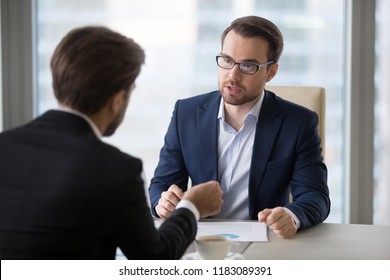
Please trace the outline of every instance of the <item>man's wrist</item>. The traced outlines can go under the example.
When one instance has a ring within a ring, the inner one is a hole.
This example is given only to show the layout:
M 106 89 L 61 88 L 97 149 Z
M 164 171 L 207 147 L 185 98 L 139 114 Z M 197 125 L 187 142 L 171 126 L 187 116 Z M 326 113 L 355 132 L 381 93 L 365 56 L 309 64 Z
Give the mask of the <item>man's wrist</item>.
M 185 208 L 191 211 L 194 215 L 196 219 L 196 221 L 199 221 L 200 217 L 200 214 L 198 210 L 194 204 L 190 201 L 186 199 L 183 199 L 177 204 L 176 209 L 181 208 Z
M 290 215 L 294 223 L 297 230 L 301 227 L 301 223 L 298 217 L 289 209 L 285 207 L 284 206 L 285 211 Z

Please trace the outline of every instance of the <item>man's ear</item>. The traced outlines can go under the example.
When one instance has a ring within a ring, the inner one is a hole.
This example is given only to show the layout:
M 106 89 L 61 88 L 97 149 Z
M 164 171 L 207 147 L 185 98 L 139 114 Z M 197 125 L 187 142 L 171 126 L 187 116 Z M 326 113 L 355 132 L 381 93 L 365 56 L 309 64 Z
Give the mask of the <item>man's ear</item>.
M 274 76 L 276 75 L 278 68 L 278 63 L 273 63 L 275 64 L 272 64 L 268 72 L 267 81 L 267 82 L 271 81 Z
M 110 107 L 109 105 L 110 110 L 116 114 L 117 113 L 121 111 L 126 101 L 126 92 L 123 90 L 122 90 L 118 92 L 111 97 L 110 96 L 109 103 Z

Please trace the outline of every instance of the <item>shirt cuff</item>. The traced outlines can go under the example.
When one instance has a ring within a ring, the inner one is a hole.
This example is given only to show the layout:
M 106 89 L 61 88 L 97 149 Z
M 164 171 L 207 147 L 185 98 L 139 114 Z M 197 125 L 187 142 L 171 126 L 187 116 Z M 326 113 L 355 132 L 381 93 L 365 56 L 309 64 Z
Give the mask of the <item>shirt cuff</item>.
M 194 204 L 190 201 L 185 199 L 183 199 L 177 204 L 176 209 L 181 208 L 185 208 L 191 211 L 194 215 L 196 219 L 196 221 L 199 221 L 200 217 L 200 214 L 198 210 Z
M 295 224 L 297 230 L 301 227 L 301 223 L 298 217 L 289 209 L 285 207 L 284 206 L 285 211 L 291 216 Z

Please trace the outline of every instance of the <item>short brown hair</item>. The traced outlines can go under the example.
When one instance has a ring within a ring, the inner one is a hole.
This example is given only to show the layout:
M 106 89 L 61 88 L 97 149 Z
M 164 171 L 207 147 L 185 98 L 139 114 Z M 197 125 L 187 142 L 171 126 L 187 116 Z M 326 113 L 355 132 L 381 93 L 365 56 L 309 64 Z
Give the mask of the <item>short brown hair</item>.
M 88 26 L 71 30 L 61 41 L 55 50 L 51 60 L 51 67 L 52 73 L 54 94 L 58 101 L 74 109 L 86 114 L 92 114 L 98 112 L 106 103 L 111 96 L 122 90 L 127 91 L 134 82 L 140 72 L 145 59 L 145 55 L 143 49 L 135 42 L 131 39 L 124 36 L 105 27 L 92 26 Z
M 233 30 L 243 37 L 261 37 L 267 40 L 269 44 L 268 61 L 278 62 L 279 59 L 283 50 L 283 38 L 282 34 L 277 26 L 270 21 L 264 18 L 256 16 L 247 16 L 245 17 L 238 18 L 232 22 L 230 26 L 226 28 L 222 34 L 221 41 L 222 48 L 226 35 L 232 30 Z

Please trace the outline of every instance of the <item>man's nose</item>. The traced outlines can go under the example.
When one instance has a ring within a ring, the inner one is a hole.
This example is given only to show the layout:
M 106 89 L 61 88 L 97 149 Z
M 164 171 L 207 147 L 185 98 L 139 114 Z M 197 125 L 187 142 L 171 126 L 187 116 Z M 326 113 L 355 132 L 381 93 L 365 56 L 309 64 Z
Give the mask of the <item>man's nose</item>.
M 241 80 L 242 74 L 242 73 L 239 68 L 239 65 L 237 64 L 230 70 L 229 71 L 228 78 L 231 80 Z

